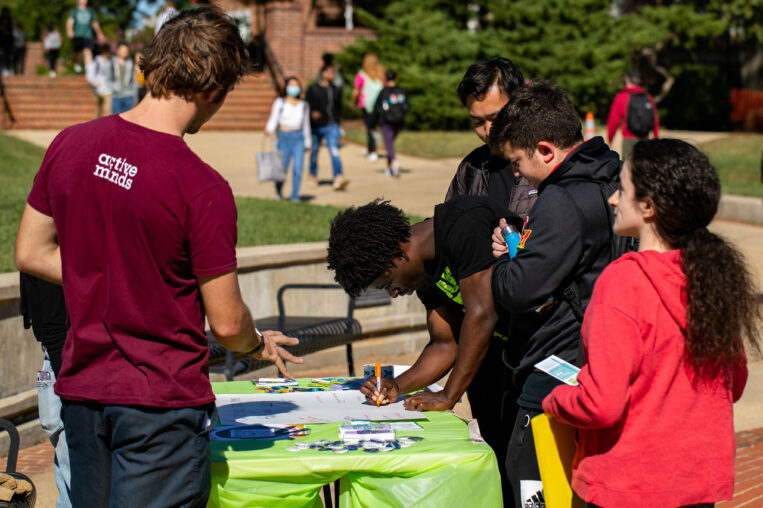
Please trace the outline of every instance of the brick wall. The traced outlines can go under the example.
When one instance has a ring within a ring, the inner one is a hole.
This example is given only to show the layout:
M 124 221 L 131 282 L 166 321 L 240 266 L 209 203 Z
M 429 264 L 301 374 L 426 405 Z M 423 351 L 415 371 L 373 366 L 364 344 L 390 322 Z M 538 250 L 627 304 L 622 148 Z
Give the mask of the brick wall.
M 302 68 L 305 73 L 305 77 L 308 81 L 314 78 L 322 65 L 321 57 L 324 52 L 338 52 L 344 47 L 354 43 L 356 38 L 363 38 L 370 39 L 375 37 L 374 31 L 366 28 L 356 28 L 352 32 L 340 27 L 320 27 L 304 32 L 304 40 Z

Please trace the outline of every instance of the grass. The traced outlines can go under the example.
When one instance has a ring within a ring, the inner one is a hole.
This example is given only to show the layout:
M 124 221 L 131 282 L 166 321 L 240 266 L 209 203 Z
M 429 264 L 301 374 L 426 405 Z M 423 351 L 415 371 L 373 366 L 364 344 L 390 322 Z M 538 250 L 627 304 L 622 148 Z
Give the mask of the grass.
M 265 199 L 236 197 L 238 213 L 238 246 L 249 246 L 324 241 L 328 238 L 330 222 L 341 208 L 324 205 L 296 204 Z M 14 256 L 14 247 L 18 224 L 36 173 L 44 155 L 44 150 L 36 145 L 0 133 L 0 194 L 0 273 L 15 271 Z M 422 218 L 412 216 L 410 221 L 415 222 Z
M 763 134 L 747 134 L 737 133 L 728 138 L 712 141 L 704 144 L 700 147 L 717 169 L 722 183 L 722 193 L 731 194 L 763 198 L 763 185 L 761 171 L 761 164 L 763 164 Z
M 761 164 L 763 141 L 763 134 L 733 133 L 727 137 L 703 144 L 699 148 L 708 156 L 720 175 L 723 193 L 744 196 L 763 197 L 763 184 L 761 180 Z M 395 148 L 400 153 L 425 158 L 444 158 L 449 157 L 462 158 L 481 143 L 473 132 L 416 131 L 403 131 L 396 141 Z M 362 144 L 366 143 L 365 130 L 359 125 L 346 128 L 346 140 Z
M 396 151 L 400 153 L 425 158 L 461 158 L 482 144 L 478 137 L 471 131 L 466 132 L 460 131 L 401 131 L 395 142 Z M 366 136 L 365 129 L 360 126 L 346 127 L 345 140 L 364 145 L 366 144 Z M 383 151 L 383 140 L 381 143 Z

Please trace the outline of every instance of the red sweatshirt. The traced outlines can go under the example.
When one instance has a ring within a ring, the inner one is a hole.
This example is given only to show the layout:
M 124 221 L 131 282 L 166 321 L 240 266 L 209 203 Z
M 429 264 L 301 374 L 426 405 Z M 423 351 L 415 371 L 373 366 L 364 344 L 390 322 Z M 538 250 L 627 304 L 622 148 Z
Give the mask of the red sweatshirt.
M 611 144 L 619 125 L 622 130 L 623 138 L 636 138 L 636 136 L 628 130 L 627 126 L 626 117 L 627 109 L 631 93 L 643 93 L 646 91 L 641 87 L 636 85 L 632 85 L 626 87 L 616 95 L 611 106 L 607 120 L 608 142 Z M 652 131 L 654 139 L 659 137 L 659 120 L 656 105 L 651 95 L 648 94 L 648 100 L 652 103 L 654 114 L 654 126 Z
M 578 428 L 578 449 L 573 465 L 573 487 L 583 500 L 607 508 L 655 506 L 669 507 L 731 499 L 733 494 L 735 441 L 732 405 L 741 395 L 747 378 L 746 361 L 734 370 L 731 389 L 720 379 L 697 383 L 692 370 L 684 361 L 686 320 L 685 279 L 680 263 L 680 250 L 664 253 L 650 251 L 627 254 L 607 267 L 596 282 L 591 302 L 586 310 L 582 331 L 587 362 L 578 375 L 579 386 L 558 386 L 543 402 L 544 411 Z

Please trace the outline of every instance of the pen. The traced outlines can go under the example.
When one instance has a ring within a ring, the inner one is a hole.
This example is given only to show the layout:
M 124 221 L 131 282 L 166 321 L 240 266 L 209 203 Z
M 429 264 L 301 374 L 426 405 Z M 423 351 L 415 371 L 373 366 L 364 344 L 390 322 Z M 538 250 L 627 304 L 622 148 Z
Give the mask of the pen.
M 377 388 L 378 395 L 377 396 L 377 407 L 381 406 L 380 405 L 381 393 L 381 366 L 380 362 L 376 362 L 375 367 L 375 373 Z

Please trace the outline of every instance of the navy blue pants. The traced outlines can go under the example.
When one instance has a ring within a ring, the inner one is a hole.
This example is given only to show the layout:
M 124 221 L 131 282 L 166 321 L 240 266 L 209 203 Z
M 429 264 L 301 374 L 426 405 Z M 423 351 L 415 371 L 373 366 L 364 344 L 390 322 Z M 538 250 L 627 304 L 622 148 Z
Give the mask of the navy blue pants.
M 205 507 L 211 486 L 208 432 L 212 426 L 211 419 L 215 418 L 213 405 L 203 407 L 174 409 L 130 406 L 105 405 L 62 400 L 62 413 L 69 449 L 71 468 L 71 501 L 74 508 L 135 506 L 140 508 L 159 507 Z

